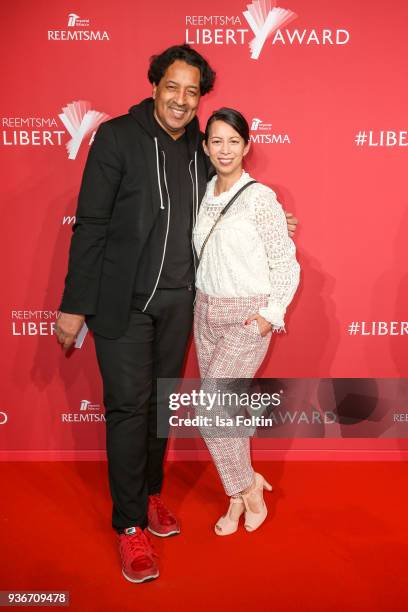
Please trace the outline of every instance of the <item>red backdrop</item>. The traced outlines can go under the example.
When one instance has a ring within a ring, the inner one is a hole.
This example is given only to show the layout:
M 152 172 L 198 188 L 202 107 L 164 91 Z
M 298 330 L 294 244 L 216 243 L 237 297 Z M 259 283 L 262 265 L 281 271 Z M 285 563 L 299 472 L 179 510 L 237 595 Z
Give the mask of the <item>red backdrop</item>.
M 406 238 L 407 216 L 406 175 L 408 147 L 406 110 L 408 41 L 406 34 L 408 4 L 395 0 L 385 12 L 383 2 L 300 0 L 252 3 L 250 13 L 258 22 L 258 42 L 263 37 L 261 13 L 278 15 L 275 29 L 259 48 L 259 59 L 252 58 L 249 43 L 254 37 L 245 1 L 135 3 L 130 0 L 32 2 L 16 0 L 2 12 L 1 33 L 2 56 L 1 147 L 3 229 L 0 247 L 2 265 L 0 441 L 3 457 L 98 457 L 104 447 L 102 389 L 90 334 L 69 359 L 61 353 L 51 333 L 62 291 L 77 193 L 92 134 L 99 121 L 122 113 L 152 91 L 146 77 L 148 58 L 168 46 L 190 40 L 218 71 L 215 90 L 202 99 L 199 116 L 203 126 L 210 112 L 220 106 L 232 106 L 243 112 L 251 123 L 254 145 L 247 164 L 252 175 L 274 188 L 282 205 L 300 218 L 296 241 L 302 272 L 301 286 L 288 315 L 287 335 L 274 338 L 268 360 L 260 371 L 263 377 L 342 377 L 395 378 L 407 376 L 407 309 L 408 287 Z M 407 446 L 403 439 L 377 438 L 272 440 L 257 444 L 264 456 L 315 457 L 399 457 Z M 198 456 L 199 442 L 177 441 L 178 456 Z M 185 376 L 197 377 L 195 353 L 190 347 Z

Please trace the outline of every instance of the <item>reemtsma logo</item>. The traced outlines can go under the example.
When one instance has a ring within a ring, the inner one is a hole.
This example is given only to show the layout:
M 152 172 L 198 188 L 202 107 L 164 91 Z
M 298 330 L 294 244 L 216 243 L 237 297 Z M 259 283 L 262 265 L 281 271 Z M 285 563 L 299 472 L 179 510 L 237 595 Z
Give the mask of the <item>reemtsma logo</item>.
M 67 26 L 69 27 L 73 27 L 75 26 L 77 21 L 80 17 L 74 13 L 70 13 L 68 16 L 68 22 Z
M 47 37 L 49 41 L 88 41 L 97 42 L 110 40 L 109 33 L 105 30 L 99 30 L 91 29 L 91 23 L 89 18 L 82 18 L 77 14 L 72 12 L 68 14 L 67 25 L 65 30 L 60 29 L 52 30 L 48 30 Z
M 257 118 L 253 118 L 252 121 L 250 130 L 252 131 L 265 130 L 269 130 L 272 128 L 272 124 L 268 123 L 264 123 L 261 119 Z
M 291 140 L 288 134 L 283 132 L 277 132 L 272 129 L 272 123 L 267 123 L 258 117 L 254 117 L 251 122 L 250 132 L 251 130 L 250 139 L 252 143 L 261 144 L 291 144 Z
M 84 399 L 80 401 L 80 411 L 95 410 L 99 410 L 100 406 L 99 404 L 93 404 L 88 400 Z

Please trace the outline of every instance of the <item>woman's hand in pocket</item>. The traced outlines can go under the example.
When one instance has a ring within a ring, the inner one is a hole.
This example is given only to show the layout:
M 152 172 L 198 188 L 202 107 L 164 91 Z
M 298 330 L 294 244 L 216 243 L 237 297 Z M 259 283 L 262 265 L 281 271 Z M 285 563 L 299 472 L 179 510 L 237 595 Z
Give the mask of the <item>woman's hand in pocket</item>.
M 272 325 L 265 319 L 259 314 L 253 314 L 255 315 L 250 315 L 245 322 L 246 325 L 251 323 L 251 322 L 255 320 L 258 326 L 259 334 L 263 337 L 264 337 L 269 333 L 270 333 L 272 329 Z

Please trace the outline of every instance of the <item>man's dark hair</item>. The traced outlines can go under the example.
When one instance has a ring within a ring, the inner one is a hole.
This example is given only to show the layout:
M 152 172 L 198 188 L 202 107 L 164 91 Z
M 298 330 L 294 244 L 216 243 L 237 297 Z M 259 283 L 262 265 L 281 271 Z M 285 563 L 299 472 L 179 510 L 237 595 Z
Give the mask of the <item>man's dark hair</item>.
M 148 72 L 148 80 L 153 84 L 158 85 L 165 73 L 168 67 L 177 60 L 181 60 L 192 66 L 199 68 L 201 77 L 200 80 L 200 91 L 201 95 L 207 94 L 213 87 L 216 74 L 204 58 L 187 44 L 174 46 L 167 49 L 160 54 L 152 56 L 150 60 L 150 64 Z
M 244 116 L 239 111 L 225 107 L 224 107 L 212 113 L 207 122 L 204 139 L 206 143 L 208 142 L 210 127 L 213 122 L 219 120 L 224 122 L 231 126 L 244 140 L 246 144 L 249 142 L 249 126 Z

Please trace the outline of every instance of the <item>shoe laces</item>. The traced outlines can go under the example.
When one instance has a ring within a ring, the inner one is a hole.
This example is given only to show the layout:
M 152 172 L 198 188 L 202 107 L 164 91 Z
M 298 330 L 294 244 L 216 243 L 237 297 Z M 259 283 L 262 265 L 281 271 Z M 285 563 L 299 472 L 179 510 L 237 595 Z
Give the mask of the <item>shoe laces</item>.
M 137 526 L 135 534 L 124 534 L 121 536 L 122 550 L 126 560 L 132 562 L 137 558 L 139 568 L 144 565 L 147 567 L 151 565 L 151 559 L 158 556 L 145 533 Z
M 151 495 L 149 498 L 150 502 L 157 512 L 160 523 L 164 525 L 169 525 L 173 524 L 177 521 L 174 516 L 167 508 L 162 501 L 160 495 Z

